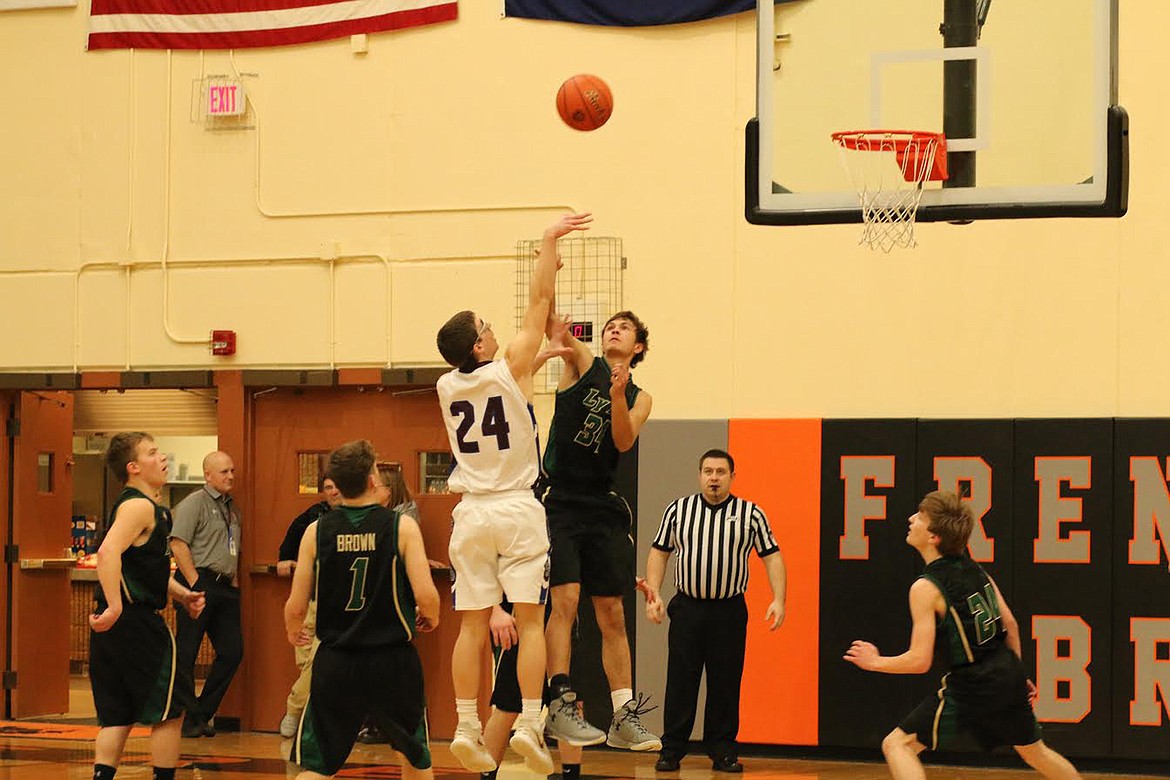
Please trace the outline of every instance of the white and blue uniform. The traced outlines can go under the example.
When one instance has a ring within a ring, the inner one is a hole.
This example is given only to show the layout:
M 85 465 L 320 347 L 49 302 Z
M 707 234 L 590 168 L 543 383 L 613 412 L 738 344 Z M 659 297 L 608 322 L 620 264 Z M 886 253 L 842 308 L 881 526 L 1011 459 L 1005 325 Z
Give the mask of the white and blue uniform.
M 447 483 L 451 491 L 464 494 L 453 512 L 449 556 L 456 576 L 452 591 L 456 610 L 485 609 L 499 603 L 504 594 L 514 603 L 545 603 L 548 590 L 548 535 L 544 509 L 532 491 L 540 470 L 536 420 L 532 408 L 504 360 L 481 364 L 471 371 L 453 370 L 438 379 L 437 389 L 455 465 Z

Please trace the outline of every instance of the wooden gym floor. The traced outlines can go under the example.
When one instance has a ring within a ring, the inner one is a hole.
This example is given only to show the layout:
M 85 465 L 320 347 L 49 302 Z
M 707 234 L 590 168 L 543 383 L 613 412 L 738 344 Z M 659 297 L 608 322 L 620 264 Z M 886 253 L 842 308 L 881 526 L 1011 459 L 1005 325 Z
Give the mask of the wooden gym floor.
M 44 722 L 0 723 L 0 780 L 88 780 L 92 775 L 92 707 L 85 678 L 72 678 L 71 712 L 56 721 L 64 725 L 48 727 Z M 285 780 L 296 776 L 297 768 L 285 761 L 290 742 L 270 733 L 221 733 L 212 739 L 183 740 L 179 780 Z M 747 776 L 756 780 L 889 780 L 884 763 L 743 757 Z M 583 777 L 594 779 L 607 778 L 654 780 L 656 755 L 590 747 L 584 756 Z M 397 755 L 385 745 L 358 745 L 338 777 L 375 779 L 399 777 Z M 927 764 L 927 780 L 1021 780 L 1040 777 L 1023 767 L 987 769 L 933 765 Z M 130 738 L 117 780 L 150 780 L 149 762 L 149 740 L 145 737 Z M 712 773 L 709 762 L 703 755 L 693 755 L 684 760 L 680 773 L 661 775 L 662 780 L 728 780 L 729 776 Z M 436 780 L 472 780 L 476 777 L 460 768 L 444 743 L 433 743 Z M 521 761 L 510 752 L 500 770 L 500 780 L 534 780 Z M 1085 773 L 1086 780 L 1142 780 L 1153 776 Z

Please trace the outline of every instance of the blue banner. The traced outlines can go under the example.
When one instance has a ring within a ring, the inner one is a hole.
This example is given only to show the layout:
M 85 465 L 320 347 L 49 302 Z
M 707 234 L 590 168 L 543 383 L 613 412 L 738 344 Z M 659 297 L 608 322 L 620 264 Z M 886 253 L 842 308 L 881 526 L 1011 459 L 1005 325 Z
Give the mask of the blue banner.
M 685 23 L 753 10 L 756 6 L 755 0 L 505 0 L 505 16 L 611 26 L 646 26 Z M 775 0 L 778 3 L 792 0 Z

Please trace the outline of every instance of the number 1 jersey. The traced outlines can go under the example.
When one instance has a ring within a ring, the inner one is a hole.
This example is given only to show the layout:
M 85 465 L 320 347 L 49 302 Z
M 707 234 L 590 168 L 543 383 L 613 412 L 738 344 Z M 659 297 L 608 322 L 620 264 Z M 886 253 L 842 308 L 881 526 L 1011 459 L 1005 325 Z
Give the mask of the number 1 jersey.
M 333 647 L 355 649 L 379 647 L 409 642 L 413 635 L 416 613 L 414 597 L 398 547 L 398 532 L 401 516 L 395 511 L 376 505 L 360 507 L 341 506 L 321 516 L 316 522 L 317 559 L 316 580 L 317 615 L 316 631 L 321 643 Z
M 437 387 L 442 413 L 456 465 L 448 480 L 451 492 L 476 494 L 532 488 L 538 476 L 539 462 L 536 420 L 531 406 L 504 360 L 481 364 L 471 371 L 454 370 L 438 378 Z

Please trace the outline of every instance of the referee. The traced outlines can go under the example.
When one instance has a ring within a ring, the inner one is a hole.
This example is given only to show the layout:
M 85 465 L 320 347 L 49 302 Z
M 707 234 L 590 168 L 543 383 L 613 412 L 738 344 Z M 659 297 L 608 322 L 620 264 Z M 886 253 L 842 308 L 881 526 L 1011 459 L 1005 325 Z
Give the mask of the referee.
M 693 728 L 701 675 L 706 668 L 708 685 L 703 736 L 714 771 L 736 773 L 744 771 L 738 757 L 739 709 L 748 617 L 744 595 L 748 577 L 748 557 L 753 548 L 764 562 L 773 597 L 764 618 L 773 631 L 784 621 L 786 581 L 785 562 L 763 511 L 754 504 L 729 493 L 735 473 L 733 457 L 725 451 L 713 448 L 701 455 L 699 477 L 702 492 L 676 500 L 667 507 L 647 560 L 647 581 L 652 594 L 647 601 L 647 617 L 660 624 L 665 613 L 670 615 L 663 743 L 656 771 L 677 772 Z M 658 595 L 671 551 L 677 553 L 675 576 L 677 591 L 667 610 Z

